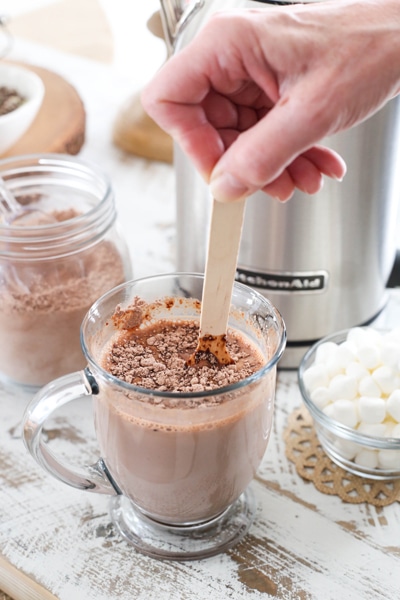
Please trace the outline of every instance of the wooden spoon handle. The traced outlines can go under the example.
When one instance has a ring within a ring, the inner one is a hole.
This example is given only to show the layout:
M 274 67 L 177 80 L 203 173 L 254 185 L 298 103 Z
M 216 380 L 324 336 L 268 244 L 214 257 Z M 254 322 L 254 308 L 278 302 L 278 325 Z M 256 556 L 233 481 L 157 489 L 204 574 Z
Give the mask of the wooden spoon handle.
M 214 200 L 212 212 L 208 246 L 200 323 L 200 337 L 207 335 L 217 336 L 226 334 L 233 287 L 234 283 L 245 209 L 245 199 L 237 202 L 224 203 Z

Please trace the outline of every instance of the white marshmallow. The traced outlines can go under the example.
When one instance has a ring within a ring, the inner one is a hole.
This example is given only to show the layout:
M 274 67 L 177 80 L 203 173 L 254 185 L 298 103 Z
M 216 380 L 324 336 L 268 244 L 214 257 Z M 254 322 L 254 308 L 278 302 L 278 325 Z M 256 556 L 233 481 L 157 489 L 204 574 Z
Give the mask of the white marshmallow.
M 366 327 L 355 327 L 350 329 L 347 336 L 347 340 L 352 344 L 358 348 L 365 345 L 375 345 L 380 346 L 382 342 L 382 336 L 381 332 L 375 329 Z
M 400 424 L 400 388 L 391 393 L 386 403 L 386 408 L 389 415 L 396 421 Z
M 334 414 L 334 405 L 335 404 L 331 403 L 329 404 L 323 408 L 323 412 L 330 418 L 335 419 Z
M 353 460 L 355 457 L 359 449 L 359 445 L 351 441 L 337 438 L 334 443 L 334 447 L 335 446 L 342 457 L 348 460 Z
M 332 401 L 340 399 L 354 400 L 357 396 L 358 390 L 358 381 L 354 378 L 344 374 L 339 374 L 332 378 L 328 388 Z
M 374 450 L 363 449 L 354 457 L 354 462 L 359 465 L 371 469 L 376 469 L 378 466 L 378 452 Z
M 391 433 L 391 437 L 395 438 L 399 438 L 400 440 L 400 424 L 396 424 L 398 425 L 395 425 Z
M 377 368 L 381 363 L 381 357 L 380 348 L 373 344 L 366 344 L 357 348 L 356 355 L 358 359 L 367 369 L 371 370 Z
M 392 393 L 395 390 L 399 388 L 400 383 L 400 379 L 399 375 L 395 374 L 392 368 L 388 366 L 384 365 L 375 369 L 372 374 L 372 377 L 379 387 L 383 393 L 387 395 Z
M 384 420 L 383 425 L 385 425 L 385 428 L 384 437 L 393 437 L 393 431 L 396 425 L 396 422 L 395 422 L 390 419 L 385 419 L 385 422 Z
M 383 339 L 383 335 L 382 332 L 372 327 L 367 327 L 366 329 L 367 337 L 368 341 L 369 339 L 369 343 L 380 347 L 382 343 Z
M 358 400 L 358 405 L 359 415 L 361 423 L 371 424 L 375 424 L 380 423 L 385 420 L 386 414 L 386 404 L 385 400 L 379 397 L 363 396 Z
M 362 378 L 359 382 L 358 390 L 360 396 L 380 397 L 381 393 L 381 389 L 371 375 Z
M 317 351 L 318 357 L 318 364 L 323 361 L 327 368 L 330 377 L 334 377 L 335 375 L 344 373 L 346 367 L 349 362 L 355 359 L 354 349 L 346 341 L 340 344 L 336 344 L 333 342 L 326 342 L 325 344 L 321 344 Z
M 303 381 L 306 388 L 309 393 L 310 393 L 319 387 L 327 387 L 329 384 L 329 377 L 327 369 L 324 365 L 318 364 L 319 365 L 314 364 L 304 371 L 303 377 Z
M 331 357 L 329 361 L 326 363 L 326 367 L 330 378 L 332 378 L 337 375 L 340 374 L 344 374 L 344 367 L 340 358 L 340 356 L 337 360 L 335 353 L 335 355 Z
M 328 362 L 335 354 L 337 350 L 337 344 L 333 342 L 323 342 L 317 349 L 315 355 L 315 364 L 323 364 Z
M 358 422 L 358 418 L 357 409 L 355 403 L 350 400 L 340 399 L 333 403 L 333 411 L 332 415 L 335 420 L 344 425 L 350 428 L 355 428 Z
M 357 348 L 360 346 L 365 344 L 368 338 L 366 329 L 358 327 L 352 327 L 348 332 L 347 337 L 347 341 L 349 342 Z
M 385 437 L 385 435 L 387 430 L 387 426 L 383 423 L 374 423 L 372 424 L 368 423 L 362 422 L 357 426 L 357 431 L 363 434 L 375 437 Z
M 346 374 L 360 381 L 362 378 L 370 375 L 370 373 L 366 367 L 356 360 L 355 360 L 353 361 L 352 361 L 346 366 L 345 373 Z
M 397 366 L 400 361 L 400 341 L 392 340 L 385 337 L 382 344 L 381 351 L 381 359 L 383 364 L 388 366 L 392 368 L 397 368 Z
M 356 348 L 346 341 L 337 346 L 337 349 L 335 357 L 336 362 L 340 364 L 345 369 L 351 361 L 355 360 L 356 356 L 355 352 Z
M 383 449 L 378 451 L 378 464 L 381 469 L 391 470 L 394 469 L 399 470 L 400 466 L 400 450 L 387 450 Z
M 318 387 L 309 395 L 313 403 L 321 410 L 330 403 L 331 399 L 330 394 L 328 388 L 324 387 Z

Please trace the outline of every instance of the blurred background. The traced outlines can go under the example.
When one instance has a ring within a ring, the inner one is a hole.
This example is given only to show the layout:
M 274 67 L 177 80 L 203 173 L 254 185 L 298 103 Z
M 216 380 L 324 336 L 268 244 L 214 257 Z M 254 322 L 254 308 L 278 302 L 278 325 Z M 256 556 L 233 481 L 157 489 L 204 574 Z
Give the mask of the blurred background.
M 125 237 L 129 243 L 136 277 L 173 270 L 175 265 L 175 198 L 174 175 L 170 161 L 160 161 L 151 150 L 160 146 L 158 132 L 149 131 L 138 106 L 141 90 L 165 61 L 167 53 L 165 42 L 149 30 L 148 23 L 159 10 L 159 0 L 151 0 L 128 2 L 124 0 L 1 0 L 0 5 L 0 16 L 6 27 L 0 29 L 0 60 L 19 62 L 24 66 L 41 69 L 40 73 L 53 78 L 47 92 L 48 104 L 57 93 L 57 81 L 73 88 L 82 104 L 84 111 L 84 139 L 72 153 L 97 164 L 109 175 L 114 188 L 117 208 Z M 55 103 L 43 107 L 39 120 L 42 128 L 57 118 L 57 113 L 69 108 Z M 116 122 L 119 118 L 119 131 L 125 134 L 127 143 L 135 141 L 133 151 L 115 143 Z M 36 131 L 31 128 L 30 145 L 23 145 L 23 153 L 38 152 Z M 59 149 L 40 147 L 39 151 L 71 151 L 71 146 Z M 147 154 L 144 144 L 154 142 Z M 18 144 L 11 153 L 21 153 Z M 127 123 L 127 119 L 132 117 L 133 122 Z
M 104 62 L 110 64 L 121 73 L 128 73 L 135 69 L 135 78 L 145 81 L 162 63 L 166 55 L 164 43 L 152 35 L 145 26 L 147 21 L 159 8 L 159 0 L 146 0 L 142 2 L 128 2 L 124 0 L 1 0 L 0 13 L 8 17 L 10 30 L 15 36 L 63 51 Z

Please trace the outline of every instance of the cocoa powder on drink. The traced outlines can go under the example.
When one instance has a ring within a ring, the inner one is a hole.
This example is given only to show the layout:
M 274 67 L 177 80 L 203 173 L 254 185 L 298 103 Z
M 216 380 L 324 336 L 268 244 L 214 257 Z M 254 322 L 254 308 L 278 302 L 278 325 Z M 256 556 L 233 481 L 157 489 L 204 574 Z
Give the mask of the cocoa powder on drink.
M 234 361 L 232 365 L 220 365 L 215 357 L 209 353 L 195 366 L 187 366 L 187 360 L 196 349 L 199 335 L 199 322 L 195 321 L 161 319 L 152 324 L 140 328 L 142 314 L 147 304 L 136 299 L 134 303 L 124 311 L 117 307 L 113 319 L 118 326 L 126 329 L 114 339 L 107 353 L 103 363 L 104 368 L 116 377 L 128 383 L 148 389 L 164 392 L 200 392 L 228 386 L 248 377 L 260 369 L 265 363 L 265 359 L 252 343 L 235 330 L 229 330 L 227 337 L 227 348 Z

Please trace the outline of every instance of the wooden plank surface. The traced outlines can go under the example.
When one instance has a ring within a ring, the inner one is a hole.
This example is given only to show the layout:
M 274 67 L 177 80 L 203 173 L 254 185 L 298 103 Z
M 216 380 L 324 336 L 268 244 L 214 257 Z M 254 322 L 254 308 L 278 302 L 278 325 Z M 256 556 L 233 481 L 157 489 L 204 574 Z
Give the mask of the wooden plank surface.
M 27 600 L 56 600 L 55 596 L 39 585 L 34 580 L 12 565 L 7 561 L 0 557 L 0 579 L 3 590 L 9 591 L 13 598 L 23 598 Z M 10 600 L 11 596 L 9 596 L 4 592 L 0 592 L 0 600 Z
M 2 391 L 0 395 L 1 424 L 0 429 L 0 493 L 2 512 L 0 527 L 0 565 L 6 561 L 32 582 L 32 589 L 22 589 L 19 574 L 12 582 L 15 600 L 33 600 L 33 589 L 45 588 L 50 594 L 37 597 L 45 599 L 55 597 L 61 600 L 160 599 L 177 600 L 246 598 L 254 600 L 276 599 L 355 600 L 385 600 L 400 597 L 400 551 L 398 541 L 400 522 L 399 502 L 381 509 L 369 505 L 344 504 L 338 497 L 320 494 L 311 483 L 302 480 L 286 457 L 283 437 L 288 415 L 301 402 L 294 372 L 280 372 L 274 430 L 265 457 L 253 486 L 259 508 L 256 521 L 245 540 L 229 552 L 207 560 L 190 563 L 159 562 L 139 554 L 116 534 L 108 516 L 108 501 L 106 497 L 70 489 L 44 473 L 26 452 L 21 442 L 19 425 L 26 399 Z M 97 450 L 91 419 L 90 401 L 82 398 L 56 416 L 50 428 L 50 436 L 58 451 L 65 452 L 71 447 L 73 459 L 94 460 Z M 5 589 L 4 569 L 0 569 L 0 585 Z

